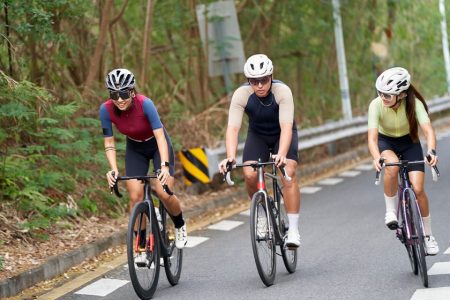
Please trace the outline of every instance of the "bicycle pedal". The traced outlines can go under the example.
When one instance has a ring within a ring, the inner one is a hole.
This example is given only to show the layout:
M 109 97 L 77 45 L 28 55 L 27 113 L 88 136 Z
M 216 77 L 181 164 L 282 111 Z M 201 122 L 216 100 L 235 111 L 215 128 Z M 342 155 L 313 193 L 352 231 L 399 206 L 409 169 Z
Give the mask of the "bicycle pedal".
M 392 222 L 385 225 L 391 230 L 395 230 L 399 228 L 398 223 L 399 222 Z

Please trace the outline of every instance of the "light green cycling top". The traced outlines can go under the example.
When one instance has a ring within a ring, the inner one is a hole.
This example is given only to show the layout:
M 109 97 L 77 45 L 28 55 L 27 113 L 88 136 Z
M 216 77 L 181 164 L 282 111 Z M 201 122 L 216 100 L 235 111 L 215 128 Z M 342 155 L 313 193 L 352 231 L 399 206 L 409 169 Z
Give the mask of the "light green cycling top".
M 396 112 L 394 109 L 384 106 L 380 97 L 376 97 L 370 104 L 368 114 L 368 129 L 377 128 L 379 133 L 392 137 L 400 137 L 409 134 L 410 130 L 406 112 L 406 107 L 405 100 L 402 100 L 399 107 Z M 420 100 L 416 99 L 415 106 L 416 117 L 418 122 L 420 125 L 430 123 L 430 120 L 424 106 Z

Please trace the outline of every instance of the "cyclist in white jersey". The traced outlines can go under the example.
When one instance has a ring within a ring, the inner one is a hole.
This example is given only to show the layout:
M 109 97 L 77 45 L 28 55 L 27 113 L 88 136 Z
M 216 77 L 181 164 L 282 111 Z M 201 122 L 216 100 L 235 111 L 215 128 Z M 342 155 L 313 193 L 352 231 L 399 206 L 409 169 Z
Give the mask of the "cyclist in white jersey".
M 291 90 L 286 84 L 272 78 L 273 68 L 271 60 L 265 54 L 257 54 L 250 57 L 244 65 L 244 73 L 248 81 L 234 92 L 229 109 L 229 118 L 226 137 L 227 158 L 220 162 L 219 169 L 222 173 L 226 172 L 227 162 L 235 163 L 238 140 L 238 135 L 241 125 L 244 111 L 249 119 L 249 126 L 243 154 L 244 163 L 256 162 L 260 158 L 264 161 L 268 161 L 270 151 L 275 154 L 275 161 L 277 166 L 285 165 L 287 173 L 293 179 L 289 182 L 281 176 L 284 188 L 284 198 L 289 221 L 289 228 L 286 243 L 287 247 L 298 247 L 300 243 L 300 236 L 298 228 L 298 222 L 300 206 L 300 194 L 296 172 L 298 161 L 298 138 L 296 126 L 294 119 L 294 105 Z M 249 198 L 257 191 L 257 175 L 252 168 L 244 168 L 244 177 Z

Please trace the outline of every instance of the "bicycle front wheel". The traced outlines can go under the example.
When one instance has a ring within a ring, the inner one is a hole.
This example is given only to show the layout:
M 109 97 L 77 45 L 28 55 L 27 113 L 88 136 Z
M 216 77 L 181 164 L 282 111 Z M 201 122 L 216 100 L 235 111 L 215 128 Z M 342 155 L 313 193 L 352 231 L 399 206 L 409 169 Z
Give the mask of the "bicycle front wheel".
M 134 208 L 130 217 L 127 238 L 127 255 L 130 278 L 134 289 L 137 295 L 142 299 L 151 299 L 156 289 L 159 277 L 160 265 L 160 257 L 158 236 L 156 232 L 155 222 L 152 223 L 151 218 L 149 218 L 149 209 L 148 204 L 144 202 L 139 202 Z M 151 223 L 153 230 L 150 230 Z
M 270 226 L 271 230 L 269 230 L 269 224 L 271 220 L 265 204 L 266 195 L 260 191 L 254 194 L 252 199 L 250 219 L 250 227 L 252 247 L 255 261 L 260 278 L 266 286 L 272 285 L 275 279 L 276 265 L 275 238 L 273 226 Z
M 280 249 L 285 267 L 289 273 L 294 273 L 296 269 L 297 263 L 297 248 L 293 249 L 286 248 L 284 241 L 285 241 L 289 225 L 287 214 L 285 209 L 284 204 L 283 198 L 280 193 L 278 193 L 280 201 L 279 214 L 279 226 L 278 226 L 280 234 L 282 240 L 280 244 Z
M 181 275 L 182 265 L 183 251 L 175 247 L 175 227 L 173 222 L 165 208 L 161 202 L 160 208 L 160 212 L 162 220 L 163 229 L 162 230 L 162 244 L 165 248 L 167 252 L 167 256 L 164 256 L 164 266 L 167 278 L 170 284 L 173 286 L 177 284 Z
M 407 239 L 407 230 L 406 226 L 408 226 L 410 231 L 411 231 L 411 226 L 410 221 L 407 222 L 403 221 L 402 223 L 401 230 L 400 228 L 396 229 L 398 230 L 397 234 L 399 238 L 401 238 L 402 243 L 404 243 L 408 256 L 411 266 L 413 272 L 416 276 L 418 273 L 418 266 L 416 254 L 414 246 L 414 240 L 410 239 Z M 405 208 L 403 205 L 401 206 L 403 214 L 402 215 L 402 219 L 405 220 L 410 220 L 412 219 L 411 214 L 412 216 L 411 211 L 409 207 L 409 202 Z
M 425 240 L 422 220 L 420 214 L 418 205 L 415 194 L 409 189 L 407 195 L 408 195 L 411 213 L 412 231 L 415 241 L 415 253 L 417 258 L 418 268 L 424 287 L 428 287 L 428 278 L 426 260 L 425 244 Z

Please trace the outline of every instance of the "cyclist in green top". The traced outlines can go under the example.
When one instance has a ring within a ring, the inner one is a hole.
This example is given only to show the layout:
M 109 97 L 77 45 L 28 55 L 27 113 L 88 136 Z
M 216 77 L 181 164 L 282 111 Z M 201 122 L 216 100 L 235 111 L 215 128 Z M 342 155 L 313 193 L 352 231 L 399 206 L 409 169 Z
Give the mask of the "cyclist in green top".
M 379 96 L 370 103 L 368 114 L 368 147 L 373 159 L 374 168 L 379 172 L 382 166 L 379 161 L 382 156 L 386 162 L 396 162 L 400 159 L 396 155 L 400 154 L 403 160 L 425 160 L 429 165 L 433 166 L 437 164 L 438 158 L 436 154 L 436 137 L 428 113 L 428 108 L 423 97 L 410 82 L 411 77 L 407 70 L 398 66 L 384 71 L 377 79 L 375 85 Z M 409 177 L 418 200 L 426 235 L 425 244 L 428 255 L 436 255 L 439 251 L 439 247 L 432 234 L 428 198 L 424 190 L 424 165 L 415 165 L 408 168 Z M 398 203 L 397 184 L 398 167 L 390 167 L 385 169 L 384 184 L 384 193 L 386 208 L 385 223 L 389 228 L 394 230 L 398 227 L 397 212 Z M 426 138 L 428 151 L 427 152 L 431 157 L 430 161 L 423 157 L 422 149 L 418 135 L 419 124 Z

